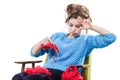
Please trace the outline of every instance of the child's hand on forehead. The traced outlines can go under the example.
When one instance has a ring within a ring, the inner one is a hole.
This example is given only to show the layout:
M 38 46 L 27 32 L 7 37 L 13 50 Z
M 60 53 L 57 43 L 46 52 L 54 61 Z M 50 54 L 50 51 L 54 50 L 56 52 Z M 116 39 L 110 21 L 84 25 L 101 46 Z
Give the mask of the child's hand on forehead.
M 85 28 L 87 30 L 92 28 L 92 24 L 90 20 L 88 19 L 83 19 L 79 17 L 77 18 L 79 23 L 82 24 L 84 30 Z
M 77 19 L 80 24 L 84 27 L 84 20 L 82 18 L 78 17 Z

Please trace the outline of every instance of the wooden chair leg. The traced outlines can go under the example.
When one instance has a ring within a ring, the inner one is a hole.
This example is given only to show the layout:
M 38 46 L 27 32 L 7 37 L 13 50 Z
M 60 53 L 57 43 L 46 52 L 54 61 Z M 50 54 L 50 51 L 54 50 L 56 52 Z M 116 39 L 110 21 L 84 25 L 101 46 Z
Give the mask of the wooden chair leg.
M 22 63 L 21 72 L 24 72 L 25 67 L 25 63 Z
M 35 68 L 35 63 L 32 63 L 32 68 Z

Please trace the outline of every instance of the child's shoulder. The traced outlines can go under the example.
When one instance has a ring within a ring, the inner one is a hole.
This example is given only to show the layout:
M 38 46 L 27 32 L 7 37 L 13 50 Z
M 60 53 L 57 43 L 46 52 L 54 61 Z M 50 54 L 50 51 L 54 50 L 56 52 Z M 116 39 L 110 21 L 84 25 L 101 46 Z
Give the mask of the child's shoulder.
M 65 35 L 67 34 L 64 32 L 54 32 L 56 33 L 52 34 L 52 36 L 56 36 Z
M 54 39 L 59 37 L 62 36 L 66 35 L 66 33 L 62 32 L 55 32 L 55 33 L 51 35 L 51 39 Z

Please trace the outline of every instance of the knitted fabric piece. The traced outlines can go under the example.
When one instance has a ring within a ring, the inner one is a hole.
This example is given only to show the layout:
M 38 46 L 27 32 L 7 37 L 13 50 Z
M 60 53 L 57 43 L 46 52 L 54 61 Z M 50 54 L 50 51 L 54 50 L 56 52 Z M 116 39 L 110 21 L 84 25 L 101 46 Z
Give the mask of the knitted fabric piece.
M 59 53 L 59 51 L 56 45 L 52 43 L 48 43 L 44 45 L 39 46 L 43 49 L 46 50 L 50 48 L 51 48 L 57 53 Z
M 41 74 L 39 73 L 44 74 L 45 74 L 49 76 L 51 76 L 51 73 L 48 71 L 49 70 L 40 66 L 38 66 L 34 68 L 27 68 L 25 69 L 25 73 L 30 74 Z

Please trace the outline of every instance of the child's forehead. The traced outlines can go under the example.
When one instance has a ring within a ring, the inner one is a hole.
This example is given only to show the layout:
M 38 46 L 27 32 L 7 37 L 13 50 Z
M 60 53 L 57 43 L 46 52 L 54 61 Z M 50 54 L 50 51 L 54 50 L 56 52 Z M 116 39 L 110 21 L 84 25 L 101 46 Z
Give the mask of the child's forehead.
M 69 22 L 71 24 L 78 24 L 76 25 L 80 24 L 78 20 L 76 19 L 70 19 Z

